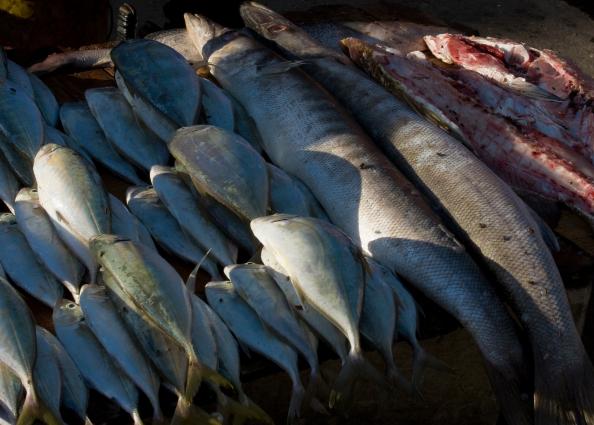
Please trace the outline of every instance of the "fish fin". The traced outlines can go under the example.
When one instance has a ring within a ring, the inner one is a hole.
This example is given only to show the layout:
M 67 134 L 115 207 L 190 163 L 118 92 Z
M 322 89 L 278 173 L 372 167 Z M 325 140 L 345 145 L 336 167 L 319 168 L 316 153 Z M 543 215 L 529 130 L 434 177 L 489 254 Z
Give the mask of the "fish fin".
M 392 387 L 378 370 L 369 363 L 363 356 L 361 352 L 355 351 L 350 351 L 346 361 L 342 367 L 334 383 L 333 388 L 330 393 L 329 404 L 329 408 L 338 408 L 341 410 L 345 407 L 350 405 L 353 387 L 357 380 L 362 379 L 372 381 L 384 388 Z
M 284 73 L 289 71 L 294 68 L 302 66 L 308 63 L 307 61 L 301 60 L 295 61 L 285 61 L 266 65 L 262 66 L 259 66 L 257 70 L 259 74 L 264 75 L 274 75 Z
M 303 400 L 305 396 L 305 390 L 300 382 L 294 382 L 293 385 L 292 392 L 288 409 L 286 425 L 291 425 L 297 423 L 300 416 Z
M 558 370 L 558 366 L 552 365 L 548 368 L 540 368 L 536 365 L 534 400 L 535 425 L 594 425 L 594 369 L 582 348 L 582 358 L 571 366 L 565 363 L 563 370 L 556 373 L 546 373 L 551 370 Z
M 222 422 L 217 419 L 198 407 L 193 405 L 183 397 L 179 397 L 177 405 L 170 425 L 222 425 Z
M 554 232 L 549 225 L 545 222 L 543 218 L 538 215 L 531 207 L 526 204 L 525 205 L 528 211 L 535 221 L 539 229 L 544 241 L 549 248 L 553 252 L 560 252 L 560 247 L 559 242 Z
M 418 391 L 420 390 L 426 368 L 430 368 L 452 374 L 456 374 L 454 370 L 444 362 L 428 353 L 416 340 L 413 346 L 413 361 L 412 384 L 414 388 Z
M 249 359 L 251 359 L 251 352 L 249 348 L 249 347 L 239 340 L 237 340 L 237 342 L 242 351 L 246 356 Z
M 94 425 L 93 423 L 87 415 L 84 419 L 84 425 Z
M 131 415 L 133 419 L 133 424 L 136 425 L 144 425 L 144 424 L 137 409 L 134 409 L 131 414 Z
M 203 263 L 211 252 L 211 248 L 210 250 L 209 248 L 205 254 L 196 265 L 188 277 L 187 281 L 186 282 L 186 286 L 189 292 L 193 294 L 195 293 L 196 285 L 197 274 L 199 270 Z
M 25 400 L 22 408 L 17 420 L 16 425 L 32 425 L 38 420 L 48 425 L 62 425 L 63 421 L 59 418 L 55 416 L 53 412 L 38 398 L 34 387 L 30 387 L 27 391 Z
M 270 416 L 254 403 L 250 401 L 249 403 L 238 402 L 227 396 L 220 391 L 216 391 L 219 404 L 219 410 L 222 414 L 224 418 L 233 417 L 233 424 L 242 424 L 246 422 L 255 421 L 259 423 L 264 423 L 273 425 L 274 423 Z
M 497 401 L 500 413 L 505 419 L 505 423 L 511 425 L 534 425 L 533 410 L 530 400 L 529 392 L 522 388 L 523 381 L 521 371 L 517 371 L 515 367 L 504 366 L 502 367 L 493 365 L 487 362 L 485 365 L 487 374 Z
M 527 81 L 522 78 L 517 78 L 510 81 L 505 82 L 511 90 L 522 96 L 537 100 L 546 101 L 559 102 L 563 102 L 564 100 L 540 87 Z
M 222 388 L 233 389 L 234 387 L 232 383 L 216 371 L 202 364 L 202 373 L 205 380 L 212 384 L 218 386 L 216 387 Z

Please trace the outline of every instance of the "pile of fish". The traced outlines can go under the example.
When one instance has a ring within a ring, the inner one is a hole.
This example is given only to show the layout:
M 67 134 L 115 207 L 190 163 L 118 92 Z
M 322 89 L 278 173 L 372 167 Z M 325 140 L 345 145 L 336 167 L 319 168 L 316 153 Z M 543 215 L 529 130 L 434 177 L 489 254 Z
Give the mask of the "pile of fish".
M 417 339 L 417 306 L 406 285 L 414 287 L 453 315 L 476 341 L 503 417 L 511 425 L 594 424 L 594 370 L 581 342 L 551 250 L 560 249 L 553 231 L 511 188 L 528 189 L 592 215 L 592 82 L 553 54 L 506 41 L 440 33 L 437 27 L 402 35 L 385 27 L 336 25 L 299 27 L 258 3 L 244 3 L 240 13 L 251 32 L 227 29 L 201 16 L 186 14 L 186 28 L 147 38 L 124 41 L 112 49 L 74 52 L 53 56 L 30 70 L 48 71 L 65 64 L 78 66 L 115 65 L 115 87 L 87 89 L 83 101 L 58 104 L 50 89 L 32 74 L 0 54 L 0 197 L 11 212 L 0 215 L 0 303 L 5 313 L 0 323 L 0 422 L 62 424 L 64 408 L 90 424 L 87 408 L 90 388 L 113 400 L 139 424 L 145 419 L 138 406 L 141 393 L 151 402 L 153 422 L 216 424 L 273 421 L 242 389 L 239 347 L 262 355 L 288 374 L 293 385 L 287 420 L 292 423 L 309 409 L 325 415 L 347 412 L 355 399 L 356 382 L 365 379 L 397 395 L 421 393 L 424 368 L 450 369 L 423 349 Z M 38 326 L 16 287 L 53 309 L 54 334 Z M 403 377 L 394 361 L 393 344 L 400 337 L 413 347 L 413 376 Z M 322 376 L 318 348 L 323 341 L 341 361 L 337 377 Z M 129 183 L 124 202 L 108 192 L 101 177 L 106 171 Z M 363 340 L 383 357 L 386 370 L 382 374 L 363 356 Z M 172 256 L 196 267 L 185 282 L 168 260 Z M 174 413 L 162 408 L 161 386 L 178 399 Z M 197 273 L 202 268 L 211 280 L 197 295 Z M 309 368 L 306 385 L 297 362 L 301 356 Z M 208 66 L 211 79 L 199 77 L 193 67 Z M 203 400 L 202 381 L 215 402 Z M 355 64 L 360 65 L 379 81 L 368 78 Z

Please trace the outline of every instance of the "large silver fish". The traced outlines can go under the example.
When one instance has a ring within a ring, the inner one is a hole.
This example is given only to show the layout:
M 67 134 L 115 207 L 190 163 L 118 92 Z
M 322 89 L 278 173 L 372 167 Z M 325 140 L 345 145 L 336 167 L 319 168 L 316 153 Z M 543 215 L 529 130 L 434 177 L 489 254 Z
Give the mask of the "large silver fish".
M 297 353 L 287 344 L 283 342 L 274 334 L 264 326 L 261 320 L 255 312 L 236 292 L 231 282 L 210 282 L 205 286 L 205 291 L 209 304 L 223 320 L 235 335 L 237 339 L 253 350 L 268 358 L 288 373 L 292 382 L 292 394 L 288 412 L 287 423 L 293 423 L 299 416 L 302 402 L 305 392 L 299 376 L 299 371 L 297 363 Z
M 99 176 L 96 171 L 87 161 L 70 149 L 53 144 L 43 146 L 35 159 L 33 170 L 38 181 L 38 194 L 40 203 L 47 213 L 63 241 L 82 261 L 89 270 L 90 281 L 93 282 L 96 274 L 96 264 L 89 252 L 88 245 L 89 240 L 92 236 L 111 232 L 111 222 L 108 198 Z
M 29 245 L 23 233 L 19 230 L 15 216 L 9 213 L 2 213 L 0 217 L 0 263 L 7 274 L 13 282 L 28 293 L 48 306 L 53 307 L 63 294 L 63 287 L 53 275 L 45 268 Z
M 36 325 L 36 358 L 34 370 L 34 378 L 36 381 L 39 397 L 50 410 L 55 417 L 62 421 L 60 410 L 62 383 L 62 377 L 58 362 L 53 349 L 49 341 L 48 331 Z
M 237 249 L 234 245 L 212 222 L 204 206 L 199 205 L 199 201 L 191 188 L 186 185 L 175 169 L 161 166 L 155 166 L 151 168 L 150 176 L 153 187 L 160 199 L 188 235 L 206 250 L 210 250 L 213 257 L 223 266 L 234 263 L 237 259 Z
M 62 242 L 48 215 L 40 205 L 36 189 L 24 188 L 19 191 L 15 201 L 15 214 L 18 227 L 27 240 L 29 245 L 39 260 L 57 279 L 61 281 L 74 297 L 78 299 L 80 283 L 85 270 L 84 267 Z
M 59 340 L 52 334 L 47 331 L 42 331 L 48 344 L 52 347 L 56 359 L 61 373 L 61 382 L 62 386 L 61 391 L 62 405 L 74 412 L 80 419 L 85 421 L 85 425 L 93 425 L 87 416 L 87 411 L 89 391 L 78 368 L 68 354 Z
M 129 211 L 125 204 L 113 195 L 108 193 L 111 214 L 112 228 L 112 233 L 128 238 L 136 242 L 142 243 L 151 248 L 156 249 L 154 242 L 149 232 L 144 225 L 140 222 L 138 218 Z
M 118 176 L 127 181 L 134 184 L 141 184 L 142 180 L 138 175 L 134 167 L 121 156 L 118 153 L 108 140 L 85 102 L 69 102 L 62 104 L 60 110 L 60 119 L 65 130 L 76 144 L 72 148 L 78 151 L 82 150 L 96 161 Z
M 34 375 L 34 370 L 36 358 L 36 336 L 34 319 L 26 303 L 4 278 L 0 278 L 0 309 L 3 313 L 3 319 L 0 323 L 0 362 L 11 370 L 19 379 L 26 392 L 26 398 L 19 413 L 18 424 L 31 425 L 37 419 L 42 421 L 49 425 L 57 425 L 62 423 L 60 419 L 54 416 L 49 406 L 47 406 L 39 396 L 37 384 Z
M 201 363 L 198 358 L 191 341 L 191 314 L 190 295 L 176 270 L 154 251 L 139 244 L 110 235 L 103 235 L 93 238 L 91 243 L 93 252 L 102 267 L 101 273 L 104 283 L 116 293 L 123 296 L 122 300 L 128 306 L 170 337 L 183 348 L 188 360 L 188 366 L 185 389 L 178 405 L 177 416 L 185 417 L 192 403 L 192 398 L 197 391 L 203 377 L 215 385 L 228 383 L 222 377 Z
M 471 333 L 486 359 L 492 383 L 501 404 L 522 424 L 529 422 L 520 388 L 525 369 L 523 354 L 514 323 L 503 305 L 464 249 L 431 213 L 429 207 L 423 203 L 417 190 L 400 175 L 395 168 L 329 94 L 298 69 L 287 69 L 286 61 L 247 36 L 233 32 L 203 18 L 186 15 L 190 35 L 211 66 L 211 71 L 224 88 L 244 105 L 258 126 L 266 151 L 274 163 L 302 180 L 310 189 L 332 221 L 345 231 L 364 251 L 403 276 L 458 319 Z M 277 71 L 284 63 L 284 72 Z
M 120 84 L 124 83 L 131 96 L 128 100 L 134 105 L 141 101 L 149 105 L 173 127 L 189 126 L 196 123 L 199 111 L 201 91 L 199 82 L 193 69 L 181 55 L 171 48 L 153 40 L 126 40 L 111 51 L 111 57 L 121 77 Z M 147 126 L 167 142 L 169 138 L 155 127 L 156 123 L 140 110 L 135 109 Z
M 169 148 L 172 154 L 184 167 L 197 185 L 197 189 L 208 194 L 240 216 L 249 220 L 266 214 L 268 206 L 268 177 L 264 159 L 250 145 L 238 135 L 213 126 L 201 125 L 179 129 L 170 143 Z
M 94 285 L 86 285 L 81 289 L 80 304 L 86 323 L 104 348 L 112 357 L 124 373 L 145 393 L 152 405 L 154 422 L 162 422 L 163 420 L 158 393 L 160 385 L 160 381 L 151 365 L 137 347 L 135 342 L 120 317 L 115 306 L 110 299 L 106 287 Z
M 127 204 L 130 210 L 145 226 L 159 245 L 171 253 L 192 264 L 196 264 L 202 261 L 202 266 L 211 276 L 215 277 L 219 275 L 218 269 L 215 261 L 211 258 L 205 255 L 207 251 L 195 242 L 184 232 L 175 218 L 167 209 L 160 200 L 154 188 L 132 187 L 127 190 Z
M 118 89 L 111 87 L 89 89 L 85 91 L 85 97 L 90 110 L 101 128 L 107 139 L 120 154 L 126 159 L 137 166 L 147 171 L 154 165 L 161 164 L 167 164 L 169 160 L 169 153 L 165 144 L 153 133 L 142 125 L 134 114 L 132 108 Z
M 53 310 L 53 321 L 58 338 L 80 371 L 89 386 L 119 404 L 125 411 L 131 415 L 135 425 L 141 425 L 142 421 L 138 411 L 138 392 L 134 384 L 116 364 L 94 335 L 85 322 L 85 317 L 80 307 L 71 301 L 63 299 Z

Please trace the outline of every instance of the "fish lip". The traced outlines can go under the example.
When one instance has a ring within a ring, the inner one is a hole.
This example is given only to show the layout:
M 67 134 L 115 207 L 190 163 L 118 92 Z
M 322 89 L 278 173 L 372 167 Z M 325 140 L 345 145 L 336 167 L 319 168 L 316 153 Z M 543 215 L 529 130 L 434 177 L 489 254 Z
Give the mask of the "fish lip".
M 131 200 L 138 196 L 141 193 L 151 188 L 151 186 L 130 186 L 126 191 L 126 203 L 129 204 Z

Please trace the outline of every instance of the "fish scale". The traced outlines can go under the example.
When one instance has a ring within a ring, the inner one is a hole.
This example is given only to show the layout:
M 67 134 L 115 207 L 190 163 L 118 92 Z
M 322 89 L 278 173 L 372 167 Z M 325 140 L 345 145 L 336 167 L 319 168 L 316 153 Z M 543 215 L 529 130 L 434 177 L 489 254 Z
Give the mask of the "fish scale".
M 493 383 L 502 403 L 515 403 L 514 412 L 523 410 L 518 388 L 523 368 L 523 355 L 512 320 L 488 283 L 463 248 L 428 211 L 428 206 L 419 206 L 421 196 L 395 169 L 330 95 L 299 70 L 293 68 L 282 73 L 266 73 L 266 66 L 278 65 L 282 59 L 252 39 L 237 33 L 225 33 L 223 28 L 203 18 L 186 15 L 190 25 L 190 35 L 197 47 L 207 56 L 213 75 L 229 93 L 243 104 L 256 123 L 266 151 L 274 163 L 302 180 L 312 191 L 332 220 L 368 253 L 382 263 L 397 271 L 458 319 L 472 334 L 486 359 Z M 224 34 L 217 39 L 211 40 L 217 34 Z M 520 417 L 517 423 L 528 422 Z

